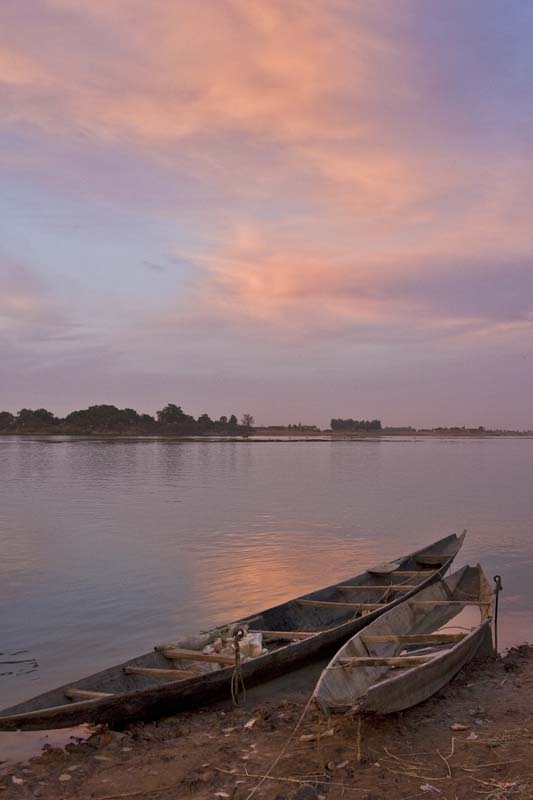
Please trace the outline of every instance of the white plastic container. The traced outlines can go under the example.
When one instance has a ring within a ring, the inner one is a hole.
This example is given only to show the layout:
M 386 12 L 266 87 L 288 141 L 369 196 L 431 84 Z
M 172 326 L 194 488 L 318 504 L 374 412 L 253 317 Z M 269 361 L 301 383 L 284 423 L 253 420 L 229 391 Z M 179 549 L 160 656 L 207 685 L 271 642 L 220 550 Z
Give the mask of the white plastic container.
M 239 645 L 241 656 L 246 657 L 254 658 L 262 654 L 263 650 L 262 641 L 262 634 L 260 633 L 249 632 L 240 640 Z

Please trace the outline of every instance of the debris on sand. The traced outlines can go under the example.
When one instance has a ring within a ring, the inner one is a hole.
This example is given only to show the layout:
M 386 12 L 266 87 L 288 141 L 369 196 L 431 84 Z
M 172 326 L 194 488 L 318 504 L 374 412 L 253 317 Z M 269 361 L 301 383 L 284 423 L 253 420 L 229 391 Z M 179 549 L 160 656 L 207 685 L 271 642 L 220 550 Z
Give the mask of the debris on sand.
M 191 800 L 244 800 L 260 785 L 256 800 L 342 800 L 385 800 L 420 797 L 465 800 L 482 795 L 492 800 L 529 800 L 533 795 L 533 771 L 530 765 L 533 739 L 533 695 L 528 688 L 533 680 L 533 647 L 518 647 L 504 658 L 470 665 L 437 696 L 403 714 L 372 719 L 372 725 L 363 721 L 361 731 L 361 760 L 357 759 L 357 723 L 352 717 L 337 717 L 334 728 L 326 729 L 317 709 L 310 707 L 295 735 L 307 698 L 301 694 L 233 709 L 229 703 L 146 724 L 135 723 L 119 733 L 97 726 L 89 739 L 61 747 L 48 747 L 40 756 L 5 767 L 0 777 L 0 797 L 4 800 L 151 800 L 182 797 Z M 482 726 L 476 726 L 474 720 L 482 720 Z

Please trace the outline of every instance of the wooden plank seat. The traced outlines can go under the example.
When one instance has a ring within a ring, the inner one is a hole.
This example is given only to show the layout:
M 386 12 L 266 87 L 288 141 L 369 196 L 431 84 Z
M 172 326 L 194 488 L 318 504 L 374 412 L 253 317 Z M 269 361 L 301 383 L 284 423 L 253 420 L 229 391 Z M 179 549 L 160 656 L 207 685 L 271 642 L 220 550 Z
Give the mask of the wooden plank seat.
M 432 660 L 435 656 L 429 655 L 413 656 L 409 655 L 407 656 L 385 657 L 357 657 L 342 659 L 339 660 L 340 665 L 350 667 L 363 667 L 390 666 L 404 668 L 410 668 Z
M 221 655 L 216 653 L 210 654 L 198 651 L 180 648 L 170 644 L 156 646 L 154 649 L 170 660 L 185 660 L 200 661 L 225 665 L 235 665 L 235 659 L 231 657 Z
M 70 699 L 77 700 L 82 700 L 99 699 L 113 696 L 113 693 L 92 691 L 88 690 L 77 689 L 72 687 L 64 690 L 64 695 Z
M 124 667 L 124 674 L 137 675 L 150 678 L 173 680 L 184 680 L 195 677 L 199 674 L 189 670 L 182 670 L 167 668 L 149 668 L 129 666 L 130 667 Z
M 313 632 L 295 631 L 281 631 L 259 630 L 249 629 L 249 633 L 260 633 L 263 639 L 278 640 L 303 640 L 317 635 L 320 631 Z
M 467 633 L 430 633 L 428 634 L 416 634 L 386 635 L 366 635 L 360 637 L 365 644 L 397 643 L 402 644 L 435 644 L 459 642 L 466 637 Z
M 429 606 L 443 606 L 447 605 L 458 606 L 478 606 L 480 607 L 492 605 L 492 601 L 477 601 L 464 599 L 466 600 L 428 600 L 424 601 L 416 600 L 408 600 L 410 605 Z
M 305 600 L 297 600 L 298 603 L 305 606 L 310 606 L 336 609 L 352 609 L 356 610 L 364 608 L 379 608 L 387 604 L 379 603 L 357 603 L 333 601 Z
M 87 699 L 79 700 L 69 703 L 34 710 L 25 712 L 19 716 L 19 720 L 26 719 L 31 721 L 34 720 L 44 719 L 53 721 L 57 719 L 57 715 L 65 711 L 69 713 L 74 709 L 84 712 L 88 709 L 92 709 L 93 705 L 97 704 L 107 697 L 94 697 Z M 49 724 L 49 728 L 57 727 L 57 724 Z
M 438 570 L 425 570 L 422 569 L 418 570 L 403 570 L 392 573 L 390 577 L 394 578 L 403 577 L 414 577 L 421 576 L 426 577 L 435 574 Z
M 414 584 L 395 584 L 373 585 L 365 584 L 367 585 L 339 585 L 337 588 L 344 591 L 347 590 L 366 591 L 373 590 L 385 591 L 390 589 L 394 591 L 410 591 L 418 587 Z

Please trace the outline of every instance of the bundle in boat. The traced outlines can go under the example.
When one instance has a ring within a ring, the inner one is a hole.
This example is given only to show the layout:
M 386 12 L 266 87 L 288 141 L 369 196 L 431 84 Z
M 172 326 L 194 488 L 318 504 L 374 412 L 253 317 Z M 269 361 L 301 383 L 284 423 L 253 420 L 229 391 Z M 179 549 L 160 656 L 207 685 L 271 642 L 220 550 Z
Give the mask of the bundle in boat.
M 330 655 L 356 632 L 362 629 L 386 611 L 417 596 L 419 592 L 445 574 L 463 543 L 465 532 L 460 536 L 452 534 L 415 552 L 369 569 L 353 577 L 249 616 L 222 629 L 216 629 L 161 645 L 133 659 L 64 685 L 0 712 L 0 730 L 33 730 L 71 726 L 86 722 L 118 724 L 136 720 L 152 720 L 229 696 L 236 660 L 231 640 L 236 628 L 244 628 L 246 639 L 242 641 L 240 672 L 247 688 Z
M 314 699 L 321 710 L 327 715 L 341 712 L 385 714 L 404 710 L 428 698 L 448 683 L 466 663 L 475 657 L 487 656 L 493 652 L 491 626 L 494 595 L 480 565 L 473 567 L 468 566 L 420 591 L 415 597 L 386 612 L 360 632 L 356 633 L 336 654 L 321 675 L 314 692 Z M 462 612 L 467 609 L 478 617 L 475 624 L 465 630 Z

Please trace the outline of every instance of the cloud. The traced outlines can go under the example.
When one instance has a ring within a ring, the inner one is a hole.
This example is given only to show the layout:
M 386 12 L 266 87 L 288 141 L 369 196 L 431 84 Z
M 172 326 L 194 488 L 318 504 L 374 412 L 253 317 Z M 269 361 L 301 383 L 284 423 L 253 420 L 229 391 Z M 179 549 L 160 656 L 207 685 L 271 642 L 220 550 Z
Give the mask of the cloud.
M 37 345 L 47 341 L 67 341 L 78 338 L 76 331 L 78 326 L 70 320 L 64 306 L 55 299 L 50 286 L 25 265 L 7 256 L 0 253 L 0 334 L 17 344 L 30 343 Z
M 21 53 L 7 48 L 0 48 L 0 85 L 15 86 L 24 86 L 31 85 L 42 79 L 34 61 Z
M 393 256 L 353 255 L 332 245 L 317 252 L 301 243 L 292 248 L 269 232 L 264 238 L 255 227 L 240 226 L 222 253 L 201 259 L 203 277 L 193 290 L 194 301 L 191 305 L 205 315 L 236 325 L 259 322 L 283 333 L 292 332 L 308 336 L 369 330 L 376 339 L 395 339 L 400 329 L 411 330 L 413 338 L 447 337 L 479 332 L 514 330 L 517 325 L 530 326 L 533 316 L 533 257 L 510 255 L 504 258 L 471 253 L 460 244 L 456 249 L 397 253 Z
M 48 30 L 61 21 L 64 27 L 64 49 L 56 52 L 57 35 L 43 38 L 41 49 L 35 48 L 37 31 L 23 13 L 18 24 L 26 28 L 26 37 L 18 37 L 20 52 L 12 49 L 10 59 L 25 64 L 24 71 L 37 90 L 47 88 L 68 113 L 60 119 L 54 118 L 34 96 L 20 96 L 20 113 L 36 122 L 58 128 L 77 124 L 97 135 L 157 139 L 183 138 L 193 134 L 239 128 L 294 137 L 310 125 L 317 111 L 316 99 L 326 92 L 330 83 L 327 69 L 333 56 L 329 14 L 317 6 L 311 7 L 299 0 L 287 5 L 276 1 L 267 5 L 256 0 L 207 0 L 201 7 L 156 0 L 149 9 L 140 2 L 93 4 L 70 2 L 48 4 L 48 9 L 37 16 Z M 80 25 L 89 25 L 87 47 L 69 41 L 69 32 L 79 33 Z M 96 75 L 91 33 L 102 37 Z M 129 59 L 117 58 L 109 47 L 114 40 L 121 54 L 128 50 Z M 76 11 L 86 19 L 82 20 L 64 13 Z
M 382 19 L 395 19 L 395 4 L 385 3 L 382 11 L 359 10 L 344 0 L 311 4 L 303 0 L 205 0 L 201 5 L 154 0 L 149 9 L 141 0 L 51 0 L 35 3 L 34 19 L 9 2 L 4 11 L 6 73 L 12 88 L 4 98 L 4 121 L 31 124 L 51 138 L 59 135 L 83 141 L 88 149 L 95 143 L 131 149 L 140 159 L 163 160 L 170 177 L 192 176 L 205 182 L 199 205 L 214 191 L 234 201 L 255 196 L 266 206 L 276 195 L 282 204 L 303 205 L 312 200 L 321 213 L 351 215 L 359 225 L 427 224 L 443 211 L 447 197 L 456 196 L 485 177 L 486 167 L 482 156 L 465 155 L 419 112 L 427 108 L 431 87 L 416 78 L 421 66 L 412 54 L 415 49 Z M 457 121 L 452 113 L 466 115 L 463 106 L 450 110 L 450 127 Z
M 200 5 L 155 0 L 149 8 L 138 0 L 89 4 L 75 0 L 57 0 L 44 4 L 38 2 L 34 22 L 22 11 L 4 11 L 6 38 L 14 84 L 4 99 L 4 120 L 14 124 L 30 124 L 51 138 L 58 135 L 129 148 L 148 160 L 164 159 L 173 173 L 190 172 L 226 186 L 226 191 L 252 194 L 282 186 L 284 192 L 298 193 L 285 178 L 287 170 L 319 198 L 337 190 L 337 201 L 370 213 L 409 205 L 414 189 L 414 160 L 389 148 L 383 122 L 390 114 L 372 82 L 373 71 L 396 77 L 397 88 L 406 66 L 399 50 L 376 32 L 353 26 L 349 33 L 342 30 L 344 2 L 310 4 L 302 0 L 263 2 L 259 0 L 206 0 Z
M 448 109 L 448 128 L 435 116 L 433 125 L 428 110 L 435 105 L 430 81 L 421 79 L 420 49 L 411 42 L 412 13 L 405 31 L 395 30 L 396 4 L 384 3 L 382 7 L 358 8 L 344 0 L 311 4 L 303 0 L 205 0 L 201 5 L 154 0 L 149 7 L 141 0 L 35 0 L 33 18 L 17 4 L 8 2 L 3 10 L 5 41 L 0 60 L 10 86 L 3 99 L 4 123 L 29 126 L 54 142 L 59 135 L 70 142 L 61 146 L 66 173 L 78 169 L 85 191 L 96 179 L 80 165 L 96 147 L 122 148 L 134 160 L 154 163 L 168 185 L 173 181 L 182 185 L 204 226 L 217 227 L 226 207 L 254 203 L 258 214 L 311 210 L 315 217 L 351 219 L 357 244 L 410 234 L 416 240 L 428 236 L 424 226 L 463 226 L 470 222 L 472 207 L 480 209 L 518 172 L 493 154 L 489 139 L 464 153 L 454 132 L 469 116 L 456 87 L 439 97 L 439 107 Z M 128 180 L 125 167 L 108 170 L 96 160 L 110 194 Z M 171 203 L 183 215 L 185 203 L 158 185 L 144 197 L 149 207 L 163 191 L 168 208 L 158 213 L 171 213 Z M 18 167 L 36 173 L 35 142 L 28 142 Z M 515 161 L 522 173 L 530 158 L 518 151 Z M 134 191 L 130 202 L 139 202 L 139 191 Z M 126 190 L 120 200 L 128 202 Z

